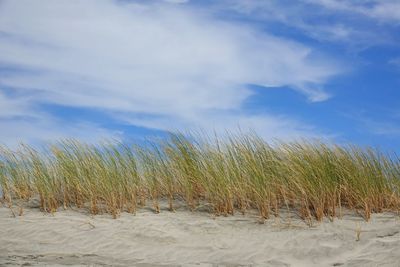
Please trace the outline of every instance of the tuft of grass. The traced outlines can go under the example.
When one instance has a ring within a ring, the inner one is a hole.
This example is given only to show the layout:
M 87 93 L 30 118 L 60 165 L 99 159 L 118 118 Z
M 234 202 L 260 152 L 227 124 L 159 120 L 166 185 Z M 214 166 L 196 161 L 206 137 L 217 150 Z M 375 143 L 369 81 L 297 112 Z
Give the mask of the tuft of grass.
M 245 135 L 229 135 L 224 138 L 188 135 L 171 133 L 168 138 L 139 145 L 129 145 L 117 142 L 106 142 L 96 145 L 90 145 L 74 140 L 62 140 L 39 150 L 24 144 L 14 151 L 0 146 L 0 184 L 3 201 L 11 206 L 14 200 L 27 201 L 33 197 L 39 197 L 41 209 L 46 212 L 56 212 L 61 206 L 65 209 L 75 207 L 87 209 L 93 214 L 108 213 L 117 218 L 123 210 L 134 214 L 137 209 L 146 205 L 146 201 L 150 200 L 155 213 L 160 212 L 160 199 L 167 199 L 169 211 L 174 211 L 176 199 L 183 200 L 189 209 L 194 210 L 201 205 L 208 205 L 216 215 L 230 215 L 238 211 L 244 213 L 250 209 L 256 209 L 262 220 L 278 215 L 283 208 L 298 213 L 305 221 L 320 220 L 326 217 L 331 220 L 341 216 L 342 208 L 354 210 L 368 220 L 372 213 L 387 211 L 400 211 L 400 159 L 395 155 L 385 154 L 375 149 L 352 146 L 342 146 L 315 141 L 279 142 L 269 144 L 255 134 Z

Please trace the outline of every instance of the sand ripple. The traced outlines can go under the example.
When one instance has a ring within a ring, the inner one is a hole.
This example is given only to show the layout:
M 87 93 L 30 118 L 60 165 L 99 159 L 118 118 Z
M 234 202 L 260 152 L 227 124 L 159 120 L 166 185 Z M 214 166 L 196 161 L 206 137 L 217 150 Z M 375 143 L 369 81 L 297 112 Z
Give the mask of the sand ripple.
M 304 222 L 294 219 L 290 224 L 272 218 L 264 224 L 258 224 L 256 217 L 250 215 L 212 218 L 209 214 L 198 212 L 179 211 L 175 213 L 164 211 L 159 214 L 154 214 L 150 211 L 142 210 L 136 216 L 126 213 L 114 221 L 107 214 L 93 217 L 74 211 L 61 211 L 52 216 L 33 209 L 28 209 L 22 217 L 12 218 L 9 209 L 2 207 L 0 211 L 0 266 L 118 266 L 400 266 L 400 219 L 392 214 L 373 215 L 371 222 L 366 223 L 356 217 L 348 216 L 343 219 L 332 222 L 325 222 L 309 227 Z M 361 228 L 360 241 L 356 241 L 356 228 Z

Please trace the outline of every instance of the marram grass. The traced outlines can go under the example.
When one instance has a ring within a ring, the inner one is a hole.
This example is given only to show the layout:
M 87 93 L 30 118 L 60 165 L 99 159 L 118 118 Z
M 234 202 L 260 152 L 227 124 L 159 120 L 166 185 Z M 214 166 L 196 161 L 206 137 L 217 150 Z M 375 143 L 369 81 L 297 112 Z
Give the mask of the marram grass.
M 172 212 L 177 199 L 184 201 L 189 209 L 194 210 L 200 205 L 209 204 L 212 213 L 226 215 L 256 209 L 261 217 L 277 216 L 283 208 L 299 213 L 303 218 L 321 220 L 325 217 L 332 219 L 340 215 L 342 208 L 351 209 L 361 214 L 368 220 L 373 212 L 400 211 L 400 162 L 398 157 L 386 155 L 374 149 L 326 144 L 318 142 L 301 142 L 269 144 L 255 135 L 241 135 L 218 139 L 188 137 L 181 134 L 171 134 L 168 139 L 143 145 L 128 146 L 120 143 L 111 142 L 98 145 L 91 145 L 72 140 L 66 140 L 48 146 L 38 152 L 34 148 L 24 145 L 15 152 L 5 147 L 0 147 L 0 184 L 3 202 L 11 206 L 15 201 L 27 201 L 35 196 L 39 199 L 42 211 L 54 212 L 61 208 L 77 207 L 86 208 L 93 214 L 108 212 L 115 218 L 123 211 L 134 213 L 148 201 L 156 213 L 160 212 L 160 198 L 168 201 L 169 208 Z

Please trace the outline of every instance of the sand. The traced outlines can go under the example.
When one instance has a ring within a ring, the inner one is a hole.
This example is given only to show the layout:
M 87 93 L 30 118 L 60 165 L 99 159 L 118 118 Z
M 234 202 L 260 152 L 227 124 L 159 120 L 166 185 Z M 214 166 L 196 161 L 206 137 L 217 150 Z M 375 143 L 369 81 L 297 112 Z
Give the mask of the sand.
M 398 215 L 387 213 L 373 215 L 370 222 L 366 222 L 361 218 L 350 214 L 331 222 L 327 220 L 310 226 L 294 216 L 290 221 L 276 218 L 269 219 L 264 224 L 260 224 L 255 214 L 216 217 L 204 212 L 191 212 L 180 208 L 174 213 L 166 211 L 156 214 L 147 209 L 139 210 L 136 216 L 124 212 L 117 220 L 108 215 L 91 216 L 83 211 L 65 210 L 52 214 L 45 214 L 36 209 L 25 209 L 23 215 L 14 218 L 8 208 L 0 206 L 0 266 L 191 266 L 400 266 L 400 219 Z M 357 230 L 361 229 L 359 242 L 357 239 Z

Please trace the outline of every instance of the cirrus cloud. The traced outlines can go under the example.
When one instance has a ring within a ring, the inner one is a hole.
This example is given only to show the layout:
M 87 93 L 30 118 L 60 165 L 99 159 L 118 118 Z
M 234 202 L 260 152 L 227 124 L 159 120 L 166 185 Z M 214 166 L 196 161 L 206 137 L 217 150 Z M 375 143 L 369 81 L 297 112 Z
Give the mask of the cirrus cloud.
M 252 126 L 257 125 L 270 133 L 306 133 L 309 127 L 280 116 L 260 114 L 248 115 L 243 106 L 244 101 L 254 94 L 248 85 L 253 84 L 265 87 L 278 87 L 287 86 L 307 96 L 310 101 L 323 101 L 330 97 L 323 87 L 328 80 L 340 72 L 340 67 L 329 58 L 318 55 L 311 48 L 288 39 L 280 38 L 237 22 L 221 20 L 206 12 L 199 12 L 190 6 L 158 2 L 144 3 L 121 2 L 108 0 L 28 1 L 0 1 L 0 85 L 8 90 L 14 90 L 20 93 L 7 96 L 7 105 L 0 107 L 0 117 L 11 116 L 7 110 L 14 110 L 20 116 L 35 115 L 48 123 L 51 116 L 41 105 L 48 104 L 92 109 L 111 114 L 118 120 L 140 126 L 161 129 L 201 126 L 206 128 L 212 125 L 228 128 L 235 124 Z M 59 128 L 61 123 L 55 123 L 53 128 Z M 140 120 L 132 119 L 144 114 Z

